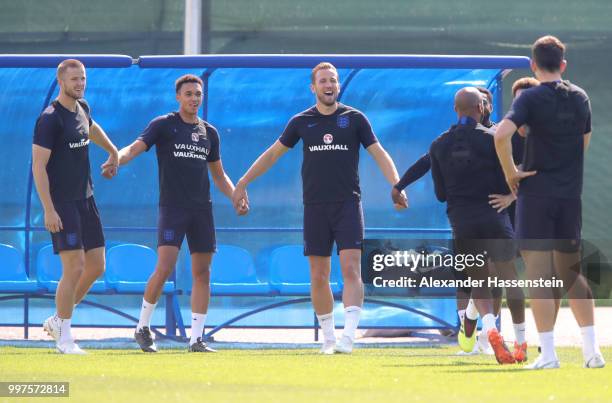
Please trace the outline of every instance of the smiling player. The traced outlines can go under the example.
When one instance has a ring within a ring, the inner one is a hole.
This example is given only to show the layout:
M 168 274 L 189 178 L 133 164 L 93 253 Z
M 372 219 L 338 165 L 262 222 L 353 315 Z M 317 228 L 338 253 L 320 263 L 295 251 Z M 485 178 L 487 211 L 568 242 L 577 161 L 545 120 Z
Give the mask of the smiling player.
M 136 141 L 120 151 L 120 165 L 124 165 L 143 152 L 155 145 L 158 163 L 160 192 L 158 234 L 158 261 L 154 272 L 148 281 L 139 320 L 134 337 L 144 352 L 156 352 L 157 349 L 150 332 L 151 317 L 166 281 L 174 269 L 183 239 L 186 235 L 191 255 L 193 283 L 191 299 L 192 311 L 192 330 L 189 352 L 215 352 L 201 340 L 210 297 L 210 268 L 213 254 L 216 250 L 215 232 L 210 194 L 209 169 L 215 184 L 223 194 L 230 198 L 234 189 L 234 185 L 224 171 L 221 161 L 219 136 L 216 129 L 197 115 L 203 98 L 202 81 L 198 76 L 184 75 L 175 82 L 176 98 L 179 104 L 179 111 L 154 118 Z M 240 215 L 247 213 L 247 206 L 241 203 L 237 211 Z
M 352 352 L 355 332 L 358 325 L 364 296 L 360 265 L 364 232 L 364 225 L 358 171 L 360 144 L 370 153 L 391 185 L 397 183 L 399 179 L 394 163 L 379 143 L 368 120 L 362 112 L 338 102 L 340 84 L 336 68 L 331 63 L 320 63 L 312 70 L 310 88 L 316 99 L 316 105 L 294 116 L 288 123 L 280 138 L 257 159 L 236 185 L 233 200 L 236 208 L 246 197 L 246 186 L 272 167 L 280 157 L 302 140 L 304 157 L 302 168 L 304 215 L 304 255 L 309 257 L 311 282 L 311 299 L 324 335 L 324 341 L 321 352 L 327 354 Z M 345 324 L 342 338 L 337 344 L 334 332 L 333 297 L 330 287 L 331 254 L 334 241 L 337 245 L 344 282 L 343 301 L 345 308 Z M 407 200 L 402 192 L 396 207 L 407 208 Z

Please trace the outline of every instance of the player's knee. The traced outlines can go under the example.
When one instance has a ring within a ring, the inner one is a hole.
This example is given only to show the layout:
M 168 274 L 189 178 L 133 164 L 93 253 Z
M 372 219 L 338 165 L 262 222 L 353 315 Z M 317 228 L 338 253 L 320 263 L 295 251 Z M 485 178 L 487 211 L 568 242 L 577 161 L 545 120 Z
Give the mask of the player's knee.
M 525 296 L 522 288 L 514 287 L 510 287 L 506 289 L 506 297 L 509 305 L 511 302 L 509 301 L 519 301 L 524 304 L 525 298 Z
M 98 278 L 102 276 L 104 274 L 105 270 L 105 265 L 103 264 L 99 264 L 87 269 L 94 275 Z
M 154 276 L 156 276 L 164 280 L 164 281 L 171 275 L 173 268 L 172 266 L 163 264 L 159 261 L 155 269 Z
M 313 287 L 320 287 L 329 286 L 329 272 L 325 271 L 314 271 L 316 272 L 311 272 L 311 283 Z
M 344 282 L 361 282 L 361 272 L 360 274 L 361 267 L 359 262 L 355 261 L 356 262 L 350 261 L 345 263 L 342 267 L 342 271 L 343 277 Z
M 85 265 L 85 259 L 83 253 L 72 253 L 62 256 L 63 276 L 79 276 L 83 273 Z
M 210 266 L 206 266 L 197 270 L 194 270 L 192 274 L 193 274 L 193 281 L 196 282 L 200 283 L 209 284 L 210 282 Z

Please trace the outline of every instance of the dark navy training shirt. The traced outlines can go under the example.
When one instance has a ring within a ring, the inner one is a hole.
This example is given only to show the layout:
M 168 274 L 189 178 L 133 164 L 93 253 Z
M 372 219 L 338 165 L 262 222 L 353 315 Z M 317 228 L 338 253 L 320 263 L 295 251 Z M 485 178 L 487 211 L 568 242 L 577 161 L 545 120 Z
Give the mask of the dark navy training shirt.
M 398 190 L 402 191 L 409 185 L 413 183 L 425 175 L 431 168 L 431 163 L 429 154 L 427 153 L 417 160 L 414 164 L 409 167 L 403 175 L 400 180 L 395 186 Z
M 366 148 L 378 141 L 372 130 L 370 123 L 362 112 L 340 103 L 337 110 L 332 115 L 323 115 L 314 106 L 294 116 L 288 123 L 279 140 L 285 146 L 291 148 L 301 139 L 303 143 L 303 162 L 302 169 L 303 191 L 303 200 L 305 204 L 313 203 L 336 202 L 350 200 L 360 200 L 360 192 L 358 169 L 360 144 Z
M 525 142 L 525 138 L 520 135 L 517 130 L 513 135 L 511 140 L 513 160 L 515 165 L 520 165 L 523 161 Z
M 407 169 L 400 180 L 395 186 L 400 191 L 405 189 L 409 185 L 413 183 L 425 175 L 431 168 L 431 163 L 429 154 L 424 154 L 423 156 Z M 483 125 L 484 127 L 489 128 L 494 128 L 496 124 L 489 120 L 487 125 Z
M 72 201 L 85 199 L 93 195 L 93 190 L 91 178 L 88 148 L 89 140 L 89 129 L 93 123 L 89 111 L 89 107 L 85 100 L 79 100 L 76 105 L 76 111 L 72 112 L 61 105 L 59 101 L 55 101 L 44 110 L 36 122 L 33 141 L 34 144 L 52 150 L 46 169 L 48 175 L 51 197 L 54 202 Z
M 158 163 L 160 196 L 159 205 L 166 206 L 199 209 L 206 209 L 211 207 L 210 188 L 207 163 L 220 160 L 220 143 L 217 130 L 210 124 L 200 119 L 197 124 L 186 123 L 181 118 L 177 111 L 152 120 L 138 139 L 144 142 L 147 146 L 147 151 L 155 144 Z
M 538 86 L 524 90 L 519 98 L 515 99 L 506 117 L 519 127 L 525 124 L 529 125 L 529 132 L 526 139 L 523 160 L 523 171 L 537 170 L 537 174 L 522 180 L 519 189 L 519 194 L 565 198 L 580 198 L 582 190 L 584 154 L 584 134 L 591 132 L 591 110 L 589 98 L 583 89 L 566 81 L 545 82 Z
M 435 191 L 438 200 L 447 202 L 447 211 L 450 219 L 455 222 L 459 220 L 473 218 L 463 216 L 466 209 L 475 212 L 480 211 L 488 213 L 493 211 L 488 203 L 490 194 L 509 194 L 502 169 L 497 157 L 494 144 L 493 131 L 468 118 L 457 125 L 451 127 L 449 131 L 438 137 L 432 144 L 430 148 L 431 168 Z

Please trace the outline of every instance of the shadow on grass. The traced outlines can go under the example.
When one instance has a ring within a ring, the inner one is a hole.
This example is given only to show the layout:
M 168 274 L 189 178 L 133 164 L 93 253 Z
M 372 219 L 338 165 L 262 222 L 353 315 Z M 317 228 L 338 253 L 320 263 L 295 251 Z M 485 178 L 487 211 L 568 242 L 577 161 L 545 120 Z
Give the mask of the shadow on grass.
M 495 363 L 495 368 L 485 369 L 478 369 L 452 370 L 447 370 L 442 372 L 449 373 L 459 374 L 474 373 L 504 373 L 513 372 L 529 374 L 535 372 L 533 371 L 525 370 L 523 367 L 519 366 L 518 367 L 514 366 L 501 366 Z M 538 372 L 543 372 L 541 371 L 535 371 Z
M 435 362 L 429 363 L 407 364 L 400 364 L 384 365 L 381 367 L 390 368 L 417 368 L 430 367 L 434 368 L 447 367 L 453 367 L 470 366 L 468 367 L 479 366 L 487 367 L 492 366 L 498 366 L 498 363 L 489 363 L 469 362 L 457 361 L 450 363 L 443 363 Z M 486 372 L 486 370 L 473 370 L 477 372 L 482 371 Z M 455 371 L 458 372 L 471 372 L 468 370 L 464 371 Z M 447 372 L 452 372 L 451 370 Z

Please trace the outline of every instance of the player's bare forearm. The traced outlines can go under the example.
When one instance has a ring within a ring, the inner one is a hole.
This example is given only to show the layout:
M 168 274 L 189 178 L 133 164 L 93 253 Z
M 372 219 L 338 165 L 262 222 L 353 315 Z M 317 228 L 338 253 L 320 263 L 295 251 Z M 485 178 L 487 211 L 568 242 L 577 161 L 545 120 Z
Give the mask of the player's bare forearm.
M 269 170 L 288 149 L 288 148 L 278 141 L 276 141 L 273 145 L 268 148 L 265 152 L 261 154 L 237 183 L 236 187 L 244 188 L 258 177 L 262 175 Z
M 116 147 L 109 138 L 102 128 L 94 121 L 90 128 L 89 137 L 94 143 L 102 148 L 106 151 L 112 156 L 117 156 L 118 152 Z
M 44 148 L 33 144 L 32 171 L 36 189 L 42 204 L 45 211 L 49 211 L 54 209 L 50 193 L 50 189 L 48 175 L 46 170 L 46 166 L 50 157 L 50 150 Z
M 61 231 L 63 227 L 62 221 L 54 207 L 50 193 L 50 188 L 48 175 L 46 169 L 51 154 L 51 150 L 34 144 L 32 150 L 32 169 L 36 188 L 44 210 L 44 218 L 45 228 L 51 232 L 54 233 Z
M 54 208 L 50 194 L 48 176 L 45 168 L 40 166 L 39 164 L 33 164 L 33 176 L 35 184 L 36 189 L 42 204 L 44 210 L 46 211 L 50 210 Z
M 101 164 L 102 174 L 105 178 L 109 179 L 115 176 L 117 173 L 119 154 L 117 149 L 100 126 L 94 121 L 89 132 L 89 138 L 96 144 L 108 152 L 109 156 L 105 163 Z
M 225 172 L 222 165 L 221 160 L 217 160 L 219 161 L 209 162 L 208 165 L 213 181 L 216 187 L 227 197 L 231 200 L 234 189 L 235 188 L 233 183 L 229 177 Z
M 118 160 L 120 166 L 126 165 L 126 164 L 146 150 L 147 146 L 144 142 L 140 140 L 136 140 L 131 144 L 123 148 L 119 152 Z
M 586 153 L 589 147 L 591 138 L 591 133 L 593 132 L 587 132 L 589 133 L 585 133 L 583 139 L 584 137 L 584 143 L 583 141 L 584 147 L 584 152 Z
M 389 155 L 382 147 L 379 143 L 374 143 L 366 149 L 374 159 L 383 174 L 387 180 L 392 186 L 398 183 L 400 179 L 395 165 L 393 161 Z

